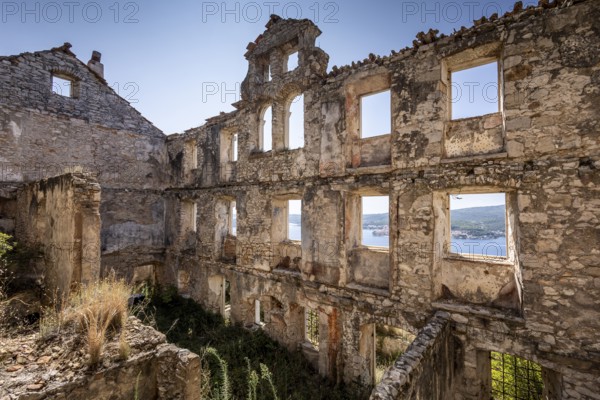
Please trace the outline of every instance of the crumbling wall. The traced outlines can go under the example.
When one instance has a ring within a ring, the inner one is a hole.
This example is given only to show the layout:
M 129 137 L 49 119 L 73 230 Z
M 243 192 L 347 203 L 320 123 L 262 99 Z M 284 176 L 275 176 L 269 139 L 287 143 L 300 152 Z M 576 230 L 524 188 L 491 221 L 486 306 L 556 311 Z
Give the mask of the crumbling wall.
M 85 400 L 92 398 L 97 399 L 107 399 L 129 400 L 135 398 L 154 400 L 172 399 L 195 400 L 200 398 L 200 374 L 201 368 L 199 356 L 184 349 L 180 349 L 173 345 L 164 343 L 155 347 L 150 351 L 132 358 L 121 364 L 96 373 L 81 377 L 63 385 L 34 394 L 36 399 Z M 25 394 L 15 399 L 29 399 L 32 394 Z
M 370 399 L 402 400 L 406 399 L 423 400 L 445 400 L 452 396 L 454 372 L 454 343 L 448 314 L 443 312 L 437 312 L 422 329 L 412 343 L 406 350 L 385 373 L 381 381 L 373 390 Z
M 490 351 L 497 351 L 521 357 L 536 362 L 541 366 L 544 385 L 543 397 L 552 400 L 578 398 L 593 399 L 597 392 L 597 382 L 598 360 L 583 356 L 583 351 L 572 352 L 568 357 L 555 350 L 558 338 L 548 330 L 548 326 L 539 326 L 535 322 L 498 311 L 493 311 L 479 306 L 436 304 L 437 307 L 446 310 L 450 315 L 454 334 L 457 359 L 465 362 L 457 366 L 454 377 L 456 394 L 465 398 L 479 399 L 482 393 L 489 392 L 491 386 L 490 363 Z
M 22 244 L 32 249 L 33 253 L 40 251 L 42 256 L 37 262 L 35 274 L 41 279 L 45 297 L 51 301 L 61 299 L 69 292 L 72 285 L 78 283 L 88 283 L 100 278 L 100 187 L 93 177 L 80 174 L 68 174 L 28 184 L 20 189 L 17 196 L 17 211 L 16 236 Z M 19 271 L 27 275 L 33 271 Z
M 166 162 L 165 135 L 128 103 L 136 101 L 135 94 L 139 89 L 134 82 L 116 89 L 126 98 L 121 97 L 103 78 L 99 53 L 86 65 L 71 52 L 69 43 L 62 46 L 50 50 L 5 57 L 0 57 L 0 182 L 31 182 L 72 172 L 82 172 L 94 175 L 105 192 L 102 201 L 102 267 L 104 275 L 113 269 L 120 275 L 131 276 L 133 268 L 140 265 L 133 254 L 150 254 L 151 262 L 161 264 L 163 260 L 160 254 L 164 246 L 161 188 L 168 182 L 169 176 L 164 167 Z M 53 76 L 68 78 L 72 89 L 53 83 Z M 151 212 L 141 208 L 140 204 L 147 204 Z
M 399 327 L 414 333 L 425 325 L 434 311 L 461 309 L 462 318 L 453 315 L 455 374 L 457 396 L 475 400 L 489 395 L 488 376 L 475 378 L 475 359 L 492 350 L 522 356 L 540 363 L 553 378 L 547 381 L 566 398 L 594 398 L 589 369 L 595 367 L 600 316 L 597 307 L 600 291 L 597 272 L 599 155 L 598 82 L 600 51 L 598 44 L 600 11 L 594 1 L 540 3 L 525 10 L 519 2 L 506 16 L 482 19 L 448 37 L 432 32 L 419 35 L 413 46 L 383 57 L 372 55 L 359 63 L 327 70 L 327 56 L 314 45 L 318 30 L 307 21 L 271 19 L 264 34 L 248 46 L 249 69 L 236 110 L 208 120 L 206 124 L 169 139 L 169 157 L 177 172 L 179 188 L 170 191 L 167 268 L 192 298 L 218 311 L 218 291 L 207 287 L 211 275 L 220 275 L 231 281 L 231 319 L 249 325 L 255 320 L 254 299 L 277 304 L 267 310 L 265 331 L 291 347 L 302 331 L 292 318 L 295 305 L 322 309 L 324 342 L 319 345 L 319 371 L 337 380 L 372 382 L 373 353 L 368 337 L 375 323 Z M 449 252 L 449 193 L 506 193 L 508 256 L 502 259 L 466 257 Z M 452 72 L 494 60 L 499 68 L 497 111 L 465 119 L 451 119 Z M 360 244 L 360 196 L 375 193 L 389 196 L 389 249 L 386 256 Z M 298 270 L 282 268 L 280 201 L 292 198 L 302 200 L 302 236 Z M 360 135 L 360 96 L 387 89 L 391 90 L 391 134 L 363 140 Z M 219 198 L 236 200 L 238 222 L 235 260 L 222 261 L 215 243 Z M 300 91 L 305 97 L 304 148 L 291 150 L 285 148 L 286 98 Z M 222 134 L 239 133 L 239 159 L 225 166 L 236 173 L 222 173 Z M 268 105 L 273 105 L 273 150 L 261 151 L 261 114 Z M 197 204 L 196 230 L 183 232 L 177 225 L 181 201 Z M 288 53 L 298 49 L 301 63 L 295 71 L 283 69 Z M 196 145 L 197 163 L 187 162 Z M 267 80 L 266 65 L 272 69 L 271 80 Z

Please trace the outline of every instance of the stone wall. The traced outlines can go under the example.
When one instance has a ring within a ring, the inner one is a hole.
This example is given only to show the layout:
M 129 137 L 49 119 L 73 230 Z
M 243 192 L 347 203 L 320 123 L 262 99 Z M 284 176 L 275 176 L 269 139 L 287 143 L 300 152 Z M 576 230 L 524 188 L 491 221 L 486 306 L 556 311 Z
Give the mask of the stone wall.
M 188 351 L 169 344 L 163 344 L 157 346 L 151 351 L 131 359 L 124 363 L 107 369 L 100 372 L 83 376 L 64 385 L 37 393 L 29 393 L 14 398 L 20 400 L 42 400 L 46 399 L 69 400 L 87 400 L 92 398 L 100 400 L 130 400 L 135 398 L 153 400 L 165 400 L 170 399 L 193 400 L 200 399 L 200 360 L 198 356 Z
M 449 321 L 449 315 L 444 312 L 437 312 L 423 328 L 412 343 L 396 361 L 393 366 L 386 371 L 381 381 L 375 388 L 370 398 L 382 400 L 410 399 L 419 400 L 447 400 L 452 392 L 454 371 L 454 346 L 452 332 Z
M 518 4 L 506 16 L 480 20 L 448 37 L 431 32 L 419 35 L 413 46 L 383 57 L 376 56 L 326 72 L 328 57 L 313 44 L 318 31 L 307 21 L 271 19 L 264 34 L 248 47 L 249 70 L 235 111 L 209 119 L 205 125 L 168 138 L 168 154 L 178 186 L 169 191 L 166 234 L 168 267 L 163 278 L 178 285 L 182 293 L 219 312 L 222 292 L 214 283 L 224 278 L 231 283 L 231 320 L 250 325 L 255 321 L 255 299 L 265 303 L 263 329 L 291 348 L 303 345 L 303 325 L 296 312 L 307 308 L 318 309 L 321 317 L 318 371 L 337 380 L 373 382 L 371 334 L 376 323 L 418 332 L 436 311 L 462 305 L 486 327 L 479 335 L 464 320 L 454 321 L 456 399 L 477 399 L 490 394 L 472 377 L 473 353 L 483 357 L 492 350 L 518 355 L 548 366 L 547 375 L 562 376 L 561 398 L 594 398 L 588 374 L 597 354 L 600 289 L 597 274 L 599 166 L 598 76 L 600 69 L 597 23 L 600 11 L 592 0 L 569 3 L 557 2 L 524 9 Z M 449 252 L 449 193 L 485 193 L 506 192 L 508 255 L 505 259 L 457 257 Z M 451 120 L 451 72 L 495 60 L 499 65 L 498 112 L 460 120 Z M 389 195 L 390 247 L 386 257 L 361 245 L 356 232 L 360 224 L 360 195 Z M 391 92 L 392 134 L 361 140 L 359 96 L 387 89 Z M 304 148 L 286 150 L 286 100 L 300 92 L 304 94 Z M 302 236 L 300 251 L 281 238 L 281 203 L 291 199 L 302 199 Z M 223 261 L 221 255 L 222 203 L 235 199 L 237 208 L 236 258 Z M 261 151 L 262 113 L 269 104 L 273 107 L 273 150 Z M 236 163 L 222 157 L 228 136 L 239 134 L 239 157 Z M 300 65 L 294 72 L 283 69 L 288 53 L 298 50 Z M 523 321 L 524 326 L 506 341 L 507 324 L 495 319 Z M 283 251 L 298 259 L 298 268 L 287 268 Z M 180 210 L 195 203 L 195 219 L 190 221 Z M 265 78 L 265 64 L 273 71 L 270 81 Z M 367 266 L 377 265 L 370 275 Z
M 93 399 L 130 400 L 134 399 L 163 400 L 169 399 L 188 400 L 201 400 L 204 384 L 200 357 L 192 352 L 167 343 L 165 335 L 142 323 L 134 317 L 129 317 L 124 329 L 124 339 L 110 335 L 104 343 L 101 363 L 93 367 L 87 366 L 86 345 L 82 346 L 77 332 L 70 331 L 71 327 L 63 327 L 62 335 L 49 336 L 44 339 L 45 346 L 38 346 L 39 334 L 34 332 L 19 334 L 3 332 L 0 336 L 1 349 L 0 398 L 26 400 L 58 399 L 81 400 Z M 119 354 L 119 342 L 125 339 L 130 346 L 128 358 L 124 360 Z
M 152 255 L 152 262 L 162 264 L 161 252 L 164 247 L 162 204 L 162 196 L 160 191 L 170 179 L 165 169 L 165 135 L 141 115 L 105 81 L 99 70 L 87 66 L 70 51 L 70 43 L 50 50 L 5 57 L 0 57 L 0 181 L 16 184 L 35 181 L 72 172 L 82 172 L 94 175 L 105 192 L 102 201 L 102 255 L 102 269 L 104 275 L 114 268 L 119 275 L 130 276 L 138 263 L 133 254 L 143 252 Z M 72 89 L 52 81 L 54 76 L 70 80 Z M 147 204 L 151 211 L 141 209 L 140 204 Z M 99 61 L 90 60 L 90 66 L 98 65 Z
M 376 325 L 400 328 L 415 335 L 439 309 L 452 312 L 451 340 L 433 341 L 415 386 L 405 387 L 416 395 L 429 375 L 448 391 L 446 376 L 426 368 L 437 357 L 448 360 L 444 351 L 454 353 L 454 399 L 483 399 L 490 396 L 489 354 L 493 350 L 523 357 L 542 365 L 548 398 L 598 399 L 598 363 L 600 320 L 599 228 L 600 106 L 600 11 L 595 0 L 545 2 L 524 9 L 520 1 L 507 15 L 484 18 L 448 37 L 433 31 L 418 34 L 412 47 L 328 70 L 328 55 L 314 44 L 321 31 L 309 20 L 285 20 L 272 15 L 265 32 L 247 47 L 248 70 L 235 111 L 209 119 L 205 125 L 167 138 L 107 86 L 95 59 L 88 68 L 73 56 L 67 44 L 53 50 L 0 58 L 0 227 L 16 230 L 18 240 L 50 231 L 50 241 L 62 241 L 47 225 L 31 225 L 39 219 L 26 213 L 45 189 L 38 182 L 22 202 L 14 192 L 21 185 L 71 169 L 94 172 L 103 191 L 101 243 L 103 274 L 111 269 L 134 280 L 157 279 L 215 311 L 225 313 L 229 306 L 231 321 L 265 331 L 291 349 L 303 349 L 320 373 L 333 379 L 374 384 Z M 507 258 L 468 257 L 450 252 L 450 193 L 506 193 Z M 489 62 L 498 65 L 497 110 L 484 115 L 452 120 L 452 73 Z M 389 251 L 361 244 L 361 196 L 389 196 Z M 361 130 L 361 96 L 390 90 L 391 132 L 365 139 Z M 304 95 L 304 147 L 289 150 L 289 104 L 299 93 Z M 302 200 L 301 241 L 292 241 L 286 236 L 287 200 Z M 304 316 L 308 309 L 319 313 L 319 345 L 310 348 L 305 337 Z M 52 75 L 72 80 L 70 98 L 52 93 Z M 264 148 L 265 124 L 272 125 L 272 149 Z M 232 200 L 237 204 L 237 225 L 235 235 L 230 226 Z M 298 51 L 299 67 L 289 72 L 286 59 Z M 232 160 L 232 137 L 237 134 L 239 159 Z M 67 239 L 79 237 L 73 228 L 60 231 Z M 44 212 L 51 216 L 62 211 L 56 203 Z M 262 120 L 268 107 L 272 107 L 272 121 Z M 231 304 L 224 305 L 228 286 Z
M 33 271 L 17 271 L 21 274 L 37 277 L 41 282 L 45 296 L 51 301 L 64 298 L 69 292 L 73 284 L 82 283 L 89 283 L 100 278 L 100 187 L 94 178 L 81 174 L 67 174 L 24 185 L 18 190 L 17 199 L 16 236 L 21 244 L 30 248 L 33 253 L 40 251 L 42 257 L 37 257 L 29 264 Z

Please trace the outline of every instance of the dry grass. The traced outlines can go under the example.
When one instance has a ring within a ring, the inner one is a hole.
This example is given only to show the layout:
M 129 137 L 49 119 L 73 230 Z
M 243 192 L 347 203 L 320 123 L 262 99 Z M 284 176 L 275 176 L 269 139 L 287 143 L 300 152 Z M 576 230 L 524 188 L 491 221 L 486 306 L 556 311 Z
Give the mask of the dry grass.
M 128 359 L 131 352 L 131 348 L 125 337 L 124 331 L 122 330 L 119 340 L 119 359 L 124 360 Z
M 118 280 L 112 277 L 96 283 L 83 286 L 70 297 L 68 312 L 69 319 L 73 319 L 77 322 L 84 333 L 87 341 L 90 365 L 95 365 L 100 361 L 105 340 L 109 329 L 118 332 L 124 327 L 129 313 L 128 300 L 133 289 L 122 280 Z M 124 335 L 120 337 L 120 352 L 122 357 L 126 358 L 129 353 L 129 347 L 125 340 Z
M 133 288 L 122 280 L 111 277 L 82 287 L 70 294 L 68 301 L 55 302 L 55 306 L 45 309 L 40 320 L 40 337 L 45 338 L 52 334 L 59 334 L 65 325 L 75 324 L 85 339 L 89 356 L 89 365 L 94 366 L 101 362 L 103 348 L 109 332 L 120 333 L 119 340 L 119 354 L 121 359 L 128 359 L 130 352 L 130 347 L 126 340 L 123 329 L 129 315 L 128 301 Z

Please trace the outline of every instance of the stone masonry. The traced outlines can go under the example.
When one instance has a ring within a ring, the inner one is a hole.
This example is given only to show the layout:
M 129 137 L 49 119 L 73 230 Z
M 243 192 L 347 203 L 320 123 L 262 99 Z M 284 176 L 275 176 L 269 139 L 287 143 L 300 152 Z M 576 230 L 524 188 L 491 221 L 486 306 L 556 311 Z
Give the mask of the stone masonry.
M 99 53 L 94 54 L 87 65 L 78 60 L 70 50 L 71 44 L 66 44 L 50 50 L 0 58 L 0 227 L 5 226 L 13 234 L 16 214 L 14 203 L 18 187 L 22 184 L 67 173 L 84 173 L 94 175 L 102 189 L 100 208 L 102 216 L 101 240 L 102 268 L 104 276 L 112 269 L 125 276 L 131 277 L 135 266 L 141 261 L 148 265 L 162 265 L 164 245 L 163 201 L 162 190 L 169 179 L 163 168 L 166 162 L 165 135 L 147 120 L 109 87 L 103 77 Z M 70 79 L 72 96 L 66 97 L 68 89 L 53 83 L 53 76 Z M 64 238 L 66 246 L 71 242 L 70 238 Z
M 15 187 L 37 179 L 28 168 L 45 171 L 68 160 L 75 167 L 95 172 L 103 193 L 100 208 L 102 275 L 111 269 L 134 280 L 151 277 L 240 324 L 263 330 L 290 349 L 301 349 L 319 372 L 335 381 L 375 382 L 376 326 L 396 327 L 417 337 L 374 390 L 373 399 L 489 399 L 491 395 L 490 351 L 510 354 L 541 364 L 545 399 L 600 399 L 600 92 L 600 5 L 597 0 L 541 2 L 525 9 L 519 1 L 507 15 L 483 18 L 447 37 L 434 31 L 418 34 L 412 46 L 386 56 L 372 56 L 348 66 L 328 68 L 328 55 L 314 44 L 321 31 L 310 21 L 271 17 L 265 32 L 247 46 L 248 69 L 235 110 L 210 119 L 202 126 L 167 138 L 105 86 L 97 53 L 88 67 L 76 59 L 67 45 L 48 51 L 0 58 L 0 158 L 4 166 L 0 189 L 0 227 L 14 228 Z M 450 252 L 449 194 L 506 193 L 507 257 L 468 257 Z M 451 119 L 452 73 L 489 62 L 498 64 L 498 111 L 466 119 Z M 361 245 L 361 196 L 389 196 L 389 249 Z M 362 139 L 360 97 L 387 90 L 391 93 L 391 132 Z M 290 150 L 289 112 L 292 101 L 302 93 L 304 101 L 303 147 Z M 302 200 L 301 241 L 287 239 L 288 200 Z M 71 99 L 50 92 L 52 74 L 72 79 Z M 318 315 L 318 345 L 307 343 L 306 316 L 309 311 Z M 298 52 L 299 67 L 287 71 L 288 56 Z M 266 125 L 271 125 L 271 148 L 265 143 Z M 233 202 L 237 211 L 237 229 L 232 228 Z M 262 118 L 270 107 L 273 120 Z

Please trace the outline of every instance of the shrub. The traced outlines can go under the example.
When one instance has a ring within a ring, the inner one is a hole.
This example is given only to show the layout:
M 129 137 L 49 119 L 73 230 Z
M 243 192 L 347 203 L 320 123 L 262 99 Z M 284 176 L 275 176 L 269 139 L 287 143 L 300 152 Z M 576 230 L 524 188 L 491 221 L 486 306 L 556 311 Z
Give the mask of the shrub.
M 11 236 L 0 232 L 0 301 L 5 299 L 7 294 L 7 289 L 9 281 L 8 265 L 8 261 L 7 257 L 9 253 L 13 250 L 14 246 Z
M 5 255 L 10 251 L 13 249 L 12 237 L 11 236 L 4 233 L 0 232 L 0 260 L 3 260 Z

